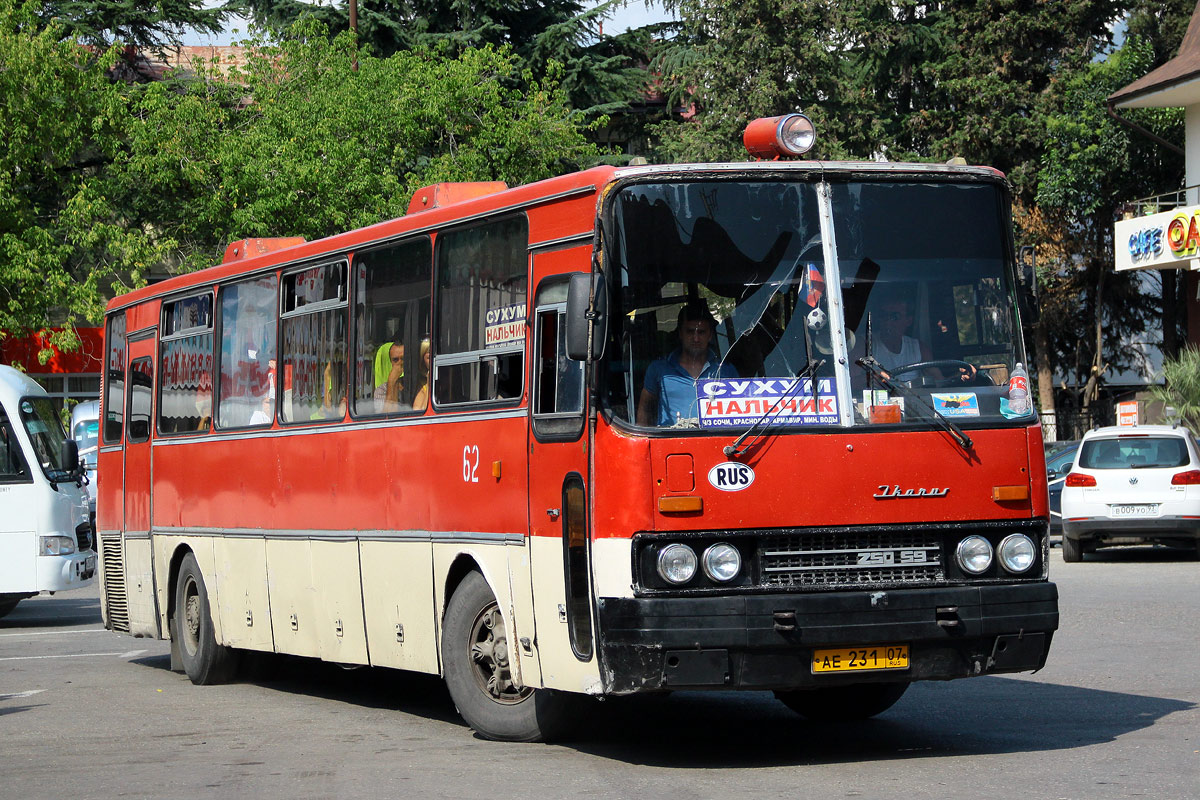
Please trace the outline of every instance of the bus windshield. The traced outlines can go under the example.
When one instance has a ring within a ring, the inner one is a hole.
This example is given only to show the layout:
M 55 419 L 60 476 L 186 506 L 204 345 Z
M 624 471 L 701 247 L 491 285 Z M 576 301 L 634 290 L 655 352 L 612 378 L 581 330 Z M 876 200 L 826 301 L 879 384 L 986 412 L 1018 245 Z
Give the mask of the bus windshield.
M 66 437 L 65 430 L 55 407 L 50 399 L 42 397 L 25 397 L 20 400 L 20 417 L 29 437 L 34 453 L 47 476 L 52 480 L 61 480 L 76 466 L 60 463 L 62 455 L 62 445 Z
M 983 182 L 845 181 L 826 185 L 796 180 L 711 180 L 680 183 L 642 183 L 625 186 L 614 199 L 609 251 L 614 297 L 604 396 L 614 417 L 639 426 L 710 432 L 743 430 L 766 423 L 777 429 L 886 424 L 925 427 L 948 419 L 959 425 L 1032 419 L 1012 412 L 1007 403 L 1008 377 L 1021 357 L 1003 200 L 999 186 Z M 823 208 L 833 223 L 821 223 Z

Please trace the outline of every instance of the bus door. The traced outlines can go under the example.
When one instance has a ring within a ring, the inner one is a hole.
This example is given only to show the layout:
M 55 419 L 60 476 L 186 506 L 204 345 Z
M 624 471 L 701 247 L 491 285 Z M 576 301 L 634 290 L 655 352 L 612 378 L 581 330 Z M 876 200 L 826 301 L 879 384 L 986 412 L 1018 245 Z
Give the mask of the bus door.
M 532 328 L 529 485 L 530 547 L 538 654 L 543 686 L 581 691 L 599 682 L 594 649 L 590 578 L 590 543 L 588 535 L 588 482 L 589 442 L 585 430 L 584 363 L 566 358 L 565 313 L 568 275 L 554 275 L 539 282 L 534 299 L 534 318 Z M 535 255 L 535 274 L 573 268 L 588 269 L 591 248 L 583 247 Z
M 124 517 L 123 526 L 126 536 L 148 536 L 150 529 L 151 435 L 153 388 L 154 340 L 152 335 L 127 341 L 127 385 L 125 414 L 126 440 L 124 455 Z

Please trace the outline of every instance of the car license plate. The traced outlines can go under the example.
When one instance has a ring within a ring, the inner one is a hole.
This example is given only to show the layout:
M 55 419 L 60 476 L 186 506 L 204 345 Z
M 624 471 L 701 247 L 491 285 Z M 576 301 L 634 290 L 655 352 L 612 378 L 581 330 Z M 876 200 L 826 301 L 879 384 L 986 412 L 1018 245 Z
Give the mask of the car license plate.
M 1156 514 L 1158 508 L 1157 504 L 1115 504 L 1111 506 L 1111 515 L 1115 517 L 1120 516 L 1151 516 Z
M 882 670 L 900 670 L 909 668 L 909 647 L 904 644 L 874 645 L 856 648 L 822 649 L 813 651 L 812 673 L 848 672 Z

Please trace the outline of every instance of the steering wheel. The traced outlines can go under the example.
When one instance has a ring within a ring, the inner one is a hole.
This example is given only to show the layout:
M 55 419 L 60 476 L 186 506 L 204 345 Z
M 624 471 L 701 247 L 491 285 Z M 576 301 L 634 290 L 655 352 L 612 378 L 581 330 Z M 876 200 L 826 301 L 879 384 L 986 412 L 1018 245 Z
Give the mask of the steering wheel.
M 938 368 L 949 368 L 955 372 L 949 377 L 944 377 L 940 379 L 932 379 L 932 385 L 936 388 L 944 388 L 967 385 L 994 385 L 989 376 L 966 361 L 954 359 L 936 359 L 927 361 L 916 362 L 891 370 L 885 370 L 892 379 L 898 379 L 898 376 L 909 373 L 918 373 L 927 369 Z M 963 369 L 970 373 L 974 373 L 969 380 L 962 381 L 957 371 Z

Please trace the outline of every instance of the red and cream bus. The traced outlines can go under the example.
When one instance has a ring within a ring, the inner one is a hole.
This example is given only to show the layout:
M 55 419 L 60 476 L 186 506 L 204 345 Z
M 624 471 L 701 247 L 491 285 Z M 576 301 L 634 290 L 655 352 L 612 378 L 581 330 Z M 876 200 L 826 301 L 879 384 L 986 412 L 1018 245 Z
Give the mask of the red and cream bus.
M 256 650 L 443 675 L 462 717 L 484 737 L 526 741 L 554 735 L 576 697 L 692 689 L 774 690 L 785 704 L 811 718 L 865 718 L 889 708 L 911 682 L 1040 669 L 1058 624 L 1057 587 L 1048 581 L 1047 506 L 1040 424 L 1025 400 L 1009 396 L 1009 375 L 1024 358 L 1006 180 L 993 169 L 949 165 L 767 161 L 593 169 L 511 189 L 499 184 L 442 184 L 417 192 L 405 217 L 321 240 L 246 240 L 230 245 L 222 264 L 115 298 L 107 308 L 98 510 L 104 621 L 111 630 L 171 640 L 173 664 L 200 685 L 233 678 L 241 651 Z

